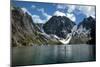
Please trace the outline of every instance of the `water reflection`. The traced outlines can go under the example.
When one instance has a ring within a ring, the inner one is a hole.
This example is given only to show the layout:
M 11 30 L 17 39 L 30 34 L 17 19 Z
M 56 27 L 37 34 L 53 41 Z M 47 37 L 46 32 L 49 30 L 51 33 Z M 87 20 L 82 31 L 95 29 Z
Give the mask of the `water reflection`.
M 51 45 L 39 46 L 27 47 L 13 48 L 12 63 L 14 65 L 22 65 L 37 64 L 42 64 L 61 63 L 73 62 L 86 61 L 91 61 L 95 60 L 95 45 L 89 45 L 83 44 L 81 45 Z

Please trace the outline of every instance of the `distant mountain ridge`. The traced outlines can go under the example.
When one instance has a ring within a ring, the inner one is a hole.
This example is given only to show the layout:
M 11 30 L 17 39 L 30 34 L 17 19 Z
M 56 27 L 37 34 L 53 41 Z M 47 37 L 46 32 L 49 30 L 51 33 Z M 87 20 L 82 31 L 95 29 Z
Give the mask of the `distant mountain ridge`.
M 88 18 L 84 18 L 83 21 L 78 24 L 78 27 L 82 26 L 81 25 L 87 29 L 89 29 L 95 27 L 96 23 L 95 19 L 93 17 L 89 16 Z
M 95 36 L 96 38 L 95 33 L 96 33 L 95 30 L 96 23 L 95 19 L 90 16 L 91 17 L 84 18 L 84 20 L 77 25 L 76 26 L 75 22 L 73 22 L 68 18 L 64 16 L 54 16 L 46 22 L 43 27 L 44 31 L 45 32 L 50 35 L 51 34 L 57 35 L 59 37 L 64 39 L 68 36 L 67 35 L 71 33 L 73 36 L 70 42 L 70 44 L 81 44 L 82 43 L 95 44 Z

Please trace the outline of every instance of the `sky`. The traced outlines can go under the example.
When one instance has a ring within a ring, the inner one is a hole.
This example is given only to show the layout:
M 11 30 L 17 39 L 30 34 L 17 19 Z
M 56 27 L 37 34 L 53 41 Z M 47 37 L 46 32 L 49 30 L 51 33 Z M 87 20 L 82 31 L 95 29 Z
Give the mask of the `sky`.
M 44 23 L 49 20 L 52 16 L 65 16 L 69 18 L 71 20 L 77 24 L 79 24 L 83 19 L 88 17 L 91 16 L 94 18 L 95 18 L 95 6 L 91 5 L 93 6 L 85 5 L 73 5 L 69 4 L 71 5 L 67 4 L 53 3 L 49 3 L 37 2 L 33 2 L 19 1 L 12 1 L 12 4 L 15 6 L 20 7 L 23 11 L 28 13 L 28 14 L 32 16 L 33 21 L 36 23 Z

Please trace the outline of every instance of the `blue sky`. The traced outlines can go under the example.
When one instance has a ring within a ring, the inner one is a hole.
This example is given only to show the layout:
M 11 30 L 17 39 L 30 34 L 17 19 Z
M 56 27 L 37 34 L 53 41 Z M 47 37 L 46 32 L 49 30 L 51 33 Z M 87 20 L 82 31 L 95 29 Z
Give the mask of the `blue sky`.
M 75 24 L 77 24 L 83 20 L 85 18 L 91 16 L 94 18 L 95 18 L 95 6 L 90 6 L 76 5 L 61 4 L 55 3 L 46 3 L 36 2 L 32 2 L 18 1 L 12 1 L 12 4 L 16 6 L 21 8 L 24 12 L 28 12 L 32 17 L 33 18 L 35 23 L 44 23 L 50 19 L 53 15 L 60 16 L 65 16 L 72 20 L 73 21 L 77 23 Z

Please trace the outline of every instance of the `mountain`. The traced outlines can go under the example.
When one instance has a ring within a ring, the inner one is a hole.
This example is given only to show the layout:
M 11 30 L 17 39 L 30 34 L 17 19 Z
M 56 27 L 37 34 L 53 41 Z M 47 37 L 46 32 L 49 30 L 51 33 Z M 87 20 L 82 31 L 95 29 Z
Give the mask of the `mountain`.
M 35 23 L 35 25 L 37 25 L 39 29 L 43 32 L 44 32 L 43 27 L 43 23 Z
M 12 46 L 28 46 L 36 44 L 34 45 L 38 44 L 39 45 L 46 45 L 50 43 L 56 43 L 57 42 L 58 43 L 56 39 L 55 42 L 48 37 L 45 36 L 39 28 L 38 25 L 36 25 L 32 19 L 31 15 L 30 15 L 26 12 L 24 12 L 21 8 L 15 7 L 11 7 L 11 25 L 12 31 L 11 29 L 12 38 L 11 36 Z
M 90 16 L 91 17 L 86 18 L 85 17 L 83 21 L 79 23 L 78 27 L 82 26 L 81 25 L 87 29 L 91 29 L 95 28 L 96 23 L 95 19 Z
M 71 31 L 71 30 L 75 24 L 75 23 L 70 20 L 70 19 L 65 16 L 52 16 L 43 26 L 44 32 L 46 32 L 48 34 L 54 34 L 61 38 L 66 38 L 67 34 L 72 32 Z
M 79 44 L 83 43 L 87 44 L 85 43 L 90 44 L 95 44 L 96 30 L 95 32 L 96 28 L 96 23 L 95 19 L 90 16 L 91 17 L 85 18 L 84 19 L 84 20 L 77 25 L 76 28 L 75 32 L 74 33 L 73 38 L 70 43 L 74 43 L 72 44 L 76 43 L 80 43 Z
M 95 44 L 96 42 L 95 43 L 96 39 L 96 19 L 90 16 L 90 17 L 84 19 L 79 25 L 80 27 L 81 25 L 85 28 L 87 29 L 85 30 L 90 30 L 90 34 L 91 40 L 90 39 L 87 43 L 91 44 Z

